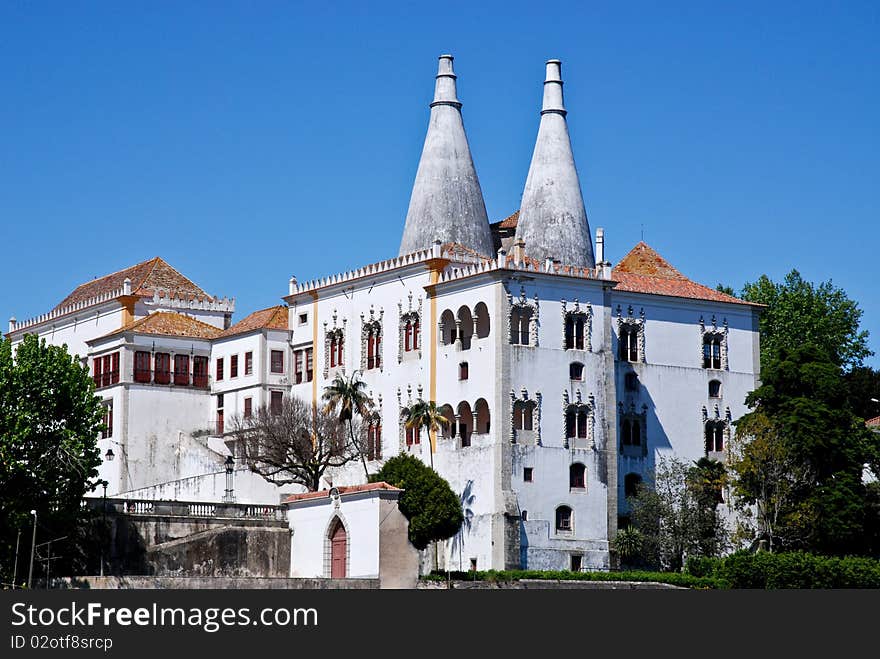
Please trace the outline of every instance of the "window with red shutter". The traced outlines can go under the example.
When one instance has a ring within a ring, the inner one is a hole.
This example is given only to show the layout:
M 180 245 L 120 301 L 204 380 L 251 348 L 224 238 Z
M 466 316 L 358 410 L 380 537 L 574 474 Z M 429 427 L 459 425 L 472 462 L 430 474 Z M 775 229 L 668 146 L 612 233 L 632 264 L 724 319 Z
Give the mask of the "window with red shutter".
M 313 378 L 313 350 L 310 348 L 306 350 L 306 380 L 310 382 Z
M 118 384 L 120 377 L 120 356 L 119 352 L 114 352 L 111 356 L 111 384 Z
M 253 371 L 253 352 L 246 352 L 244 358 L 244 375 L 252 375 Z
M 294 380 L 297 385 L 303 382 L 302 361 L 302 350 L 297 350 L 293 352 L 294 362 L 293 370 L 294 376 Z
M 93 379 L 95 387 L 101 387 L 102 377 L 101 378 L 102 368 L 102 360 L 99 356 L 93 359 Z
M 208 357 L 204 356 L 195 356 L 193 359 L 193 381 L 192 383 L 194 387 L 205 388 L 208 386 Z
M 232 355 L 230 358 L 230 377 L 235 379 L 238 375 L 238 355 Z
M 170 353 L 155 353 L 154 360 L 155 373 L 154 374 L 154 382 L 158 384 L 170 384 Z
M 244 412 L 243 414 L 244 418 L 250 418 L 252 415 L 252 398 L 248 397 L 244 399 Z
M 102 386 L 109 386 L 111 383 L 111 355 L 107 355 L 103 357 Z
M 280 414 L 282 410 L 283 392 L 279 391 L 270 391 L 270 411 L 274 414 Z
M 224 432 L 224 410 L 218 410 L 217 414 L 216 433 L 221 436 Z
M 223 358 L 218 358 L 216 361 L 216 380 L 218 381 L 223 380 L 224 376 L 224 362 Z
M 283 351 L 277 350 L 271 350 L 271 373 L 284 373 L 284 366 Z
M 412 350 L 413 326 L 411 322 L 408 320 L 405 326 L 404 339 L 404 351 L 408 352 Z
M 151 356 L 149 352 L 145 351 L 135 351 L 135 357 L 134 378 L 135 382 L 143 383 L 147 383 L 151 382 Z
M 174 384 L 178 386 L 189 386 L 189 355 L 174 355 Z
M 412 350 L 419 350 L 420 332 L 420 323 L 417 319 L 413 324 L 413 337 Z

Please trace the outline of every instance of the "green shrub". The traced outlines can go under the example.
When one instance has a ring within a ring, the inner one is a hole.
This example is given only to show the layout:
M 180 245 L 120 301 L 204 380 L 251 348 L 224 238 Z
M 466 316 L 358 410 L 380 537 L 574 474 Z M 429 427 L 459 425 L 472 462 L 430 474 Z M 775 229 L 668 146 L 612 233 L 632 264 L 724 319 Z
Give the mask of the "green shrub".
M 824 589 L 847 588 L 880 588 L 880 561 L 871 558 L 855 557 L 827 557 L 803 552 L 777 553 L 760 552 L 754 554 L 742 551 L 721 559 L 694 559 L 687 561 L 686 572 L 695 577 L 708 577 L 729 583 L 731 588 L 744 589 Z

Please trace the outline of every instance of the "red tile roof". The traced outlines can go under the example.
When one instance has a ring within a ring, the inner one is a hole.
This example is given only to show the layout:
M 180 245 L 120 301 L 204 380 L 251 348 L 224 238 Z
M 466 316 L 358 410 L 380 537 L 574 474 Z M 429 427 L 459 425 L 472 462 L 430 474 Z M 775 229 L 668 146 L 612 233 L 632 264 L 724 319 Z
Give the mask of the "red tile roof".
M 871 418 L 865 421 L 865 425 L 869 427 L 875 427 L 880 428 L 880 416 L 879 416 Z
M 518 222 L 519 209 L 509 216 L 496 224 L 497 227 L 503 229 L 516 229 Z
M 395 487 L 383 481 L 376 483 L 371 483 L 353 486 L 345 486 L 336 488 L 340 495 L 352 493 L 379 490 L 404 491 L 400 488 Z M 287 503 L 325 497 L 329 499 L 329 489 L 316 492 L 309 492 L 291 495 L 282 502 Z
M 644 242 L 640 242 L 612 269 L 612 279 L 618 282 L 614 290 L 621 291 L 652 294 L 746 305 L 758 306 L 694 282 L 686 277 Z
M 131 279 L 132 294 L 151 297 L 156 291 L 161 294 L 172 292 L 178 297 L 213 300 L 213 298 L 200 287 L 179 272 L 158 256 L 149 260 L 80 285 L 54 308 L 58 309 L 89 300 L 97 296 L 122 289 L 125 278 Z
M 288 307 L 284 305 L 279 305 L 254 312 L 230 327 L 221 334 L 225 337 L 262 329 L 273 329 L 288 330 Z
M 224 332 L 218 328 L 185 315 L 173 312 L 154 312 L 145 317 L 130 323 L 99 338 L 103 338 L 127 332 L 133 332 L 139 334 L 144 334 L 203 339 L 214 339 Z

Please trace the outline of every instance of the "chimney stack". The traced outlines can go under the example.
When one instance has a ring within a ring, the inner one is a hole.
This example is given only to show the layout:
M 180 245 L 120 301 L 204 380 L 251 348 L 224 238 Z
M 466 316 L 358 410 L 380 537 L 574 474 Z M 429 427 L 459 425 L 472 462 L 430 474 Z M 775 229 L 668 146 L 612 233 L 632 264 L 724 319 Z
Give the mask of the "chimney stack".
M 296 291 L 297 285 L 297 279 L 295 276 L 291 276 L 289 280 L 289 295 L 294 295 Z
M 547 60 L 539 131 L 522 197 L 516 232 L 516 236 L 529 243 L 530 255 L 540 260 L 551 254 L 563 265 L 590 268 L 595 267 L 591 236 L 566 121 L 567 112 L 563 103 L 563 84 L 561 76 L 561 61 Z
M 8 330 L 10 333 L 14 331 L 16 324 L 16 319 L 13 315 L 9 320 L 9 330 Z
M 132 295 L 132 283 L 130 279 L 126 278 L 123 283 L 123 295 Z
M 430 106 L 429 124 L 412 191 L 399 253 L 401 255 L 432 248 L 434 238 L 439 238 L 442 243 L 451 242 L 459 243 L 486 256 L 493 254 L 493 242 L 484 201 L 465 132 L 461 112 L 461 103 L 457 97 L 456 80 L 452 55 L 440 55 L 436 78 L 434 99 Z

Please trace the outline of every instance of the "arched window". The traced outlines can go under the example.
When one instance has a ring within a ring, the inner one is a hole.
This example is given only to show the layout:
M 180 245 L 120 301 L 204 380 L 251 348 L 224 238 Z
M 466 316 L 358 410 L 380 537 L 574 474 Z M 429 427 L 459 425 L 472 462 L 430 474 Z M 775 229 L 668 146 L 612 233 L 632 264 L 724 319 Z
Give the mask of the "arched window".
M 581 489 L 585 488 L 585 466 L 580 463 L 575 463 L 570 466 L 569 472 L 570 488 L 573 489 Z
M 404 334 L 404 351 L 409 352 L 413 350 L 413 322 L 408 320 L 405 325 Z
M 639 474 L 633 473 L 628 473 L 624 478 L 624 493 L 626 498 L 634 497 L 637 496 L 639 486 L 642 482 L 642 478 Z
M 365 332 L 367 332 L 367 357 L 365 366 L 367 370 L 381 367 L 381 327 L 377 322 L 365 328 Z
M 488 434 L 490 431 L 490 412 L 488 404 L 485 399 L 480 398 L 476 402 L 474 407 L 475 421 L 474 432 L 478 434 Z
M 575 438 L 577 430 L 576 428 L 577 418 L 576 406 L 572 405 L 567 408 L 566 415 L 566 438 Z
M 569 532 L 573 529 L 572 510 L 570 507 L 564 505 L 557 507 L 555 515 L 555 527 L 557 532 Z
M 709 369 L 722 369 L 721 351 L 722 341 L 722 336 L 717 333 L 706 333 L 703 339 L 703 367 Z
M 337 366 L 337 358 L 338 342 L 335 334 L 330 341 L 330 368 Z
M 451 310 L 447 309 L 441 315 L 440 322 L 442 329 L 440 337 L 441 342 L 445 345 L 450 345 L 454 343 L 457 335 L 456 330 L 456 320 Z
M 721 452 L 724 450 L 724 437 L 725 425 L 723 421 L 708 421 L 705 426 L 705 443 L 706 453 Z
M 457 315 L 457 337 L 461 344 L 461 348 L 465 350 L 469 349 L 471 345 L 471 341 L 474 331 L 474 321 L 470 310 L 466 305 L 459 308 Z
M 412 323 L 412 350 L 418 350 L 420 346 L 420 321 L 417 317 Z
M 528 346 L 530 343 L 530 325 L 533 312 L 530 306 L 516 306 L 511 310 L 510 323 L 511 335 L 510 340 L 511 344 Z
M 488 309 L 485 303 L 481 302 L 474 307 L 474 312 L 476 323 L 476 334 L 477 338 L 485 338 L 489 335 L 490 329 L 490 321 Z
M 470 405 L 467 401 L 462 401 L 458 406 L 458 434 L 462 447 L 470 446 L 471 441 L 470 438 L 473 431 L 473 416 Z
M 584 364 L 578 362 L 574 362 L 570 364 L 570 379 L 572 380 L 579 381 L 583 380 L 584 368 Z
M 380 416 L 376 415 L 371 418 L 368 426 L 367 445 L 367 460 L 380 460 L 382 455 L 381 446 L 382 438 L 381 427 L 382 429 Z
M 623 323 L 619 329 L 619 359 L 622 361 L 639 362 L 638 345 L 638 327 L 633 324 Z
M 721 398 L 721 382 L 718 380 L 711 380 L 708 384 L 708 396 L 711 398 Z
M 565 344 L 564 349 L 573 349 L 584 350 L 586 345 L 587 319 L 587 314 L 580 312 L 568 312 L 565 316 Z

